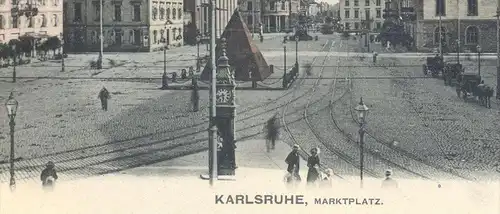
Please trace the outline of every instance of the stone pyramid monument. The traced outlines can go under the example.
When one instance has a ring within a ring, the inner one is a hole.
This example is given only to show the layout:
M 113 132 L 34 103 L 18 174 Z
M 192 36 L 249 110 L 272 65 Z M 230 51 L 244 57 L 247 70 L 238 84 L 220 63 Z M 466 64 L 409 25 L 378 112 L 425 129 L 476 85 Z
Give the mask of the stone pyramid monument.
M 251 37 L 251 34 L 247 26 L 244 22 L 238 10 L 236 9 L 226 27 L 221 37 L 226 39 L 227 55 L 229 59 L 229 63 L 234 72 L 235 79 L 238 81 L 262 81 L 271 75 L 270 69 L 262 54 L 254 43 Z M 202 80 L 209 80 L 211 76 L 211 63 L 209 60 L 202 72 L 201 77 Z M 216 52 L 216 60 L 221 56 L 222 50 L 220 47 L 220 43 L 217 43 Z

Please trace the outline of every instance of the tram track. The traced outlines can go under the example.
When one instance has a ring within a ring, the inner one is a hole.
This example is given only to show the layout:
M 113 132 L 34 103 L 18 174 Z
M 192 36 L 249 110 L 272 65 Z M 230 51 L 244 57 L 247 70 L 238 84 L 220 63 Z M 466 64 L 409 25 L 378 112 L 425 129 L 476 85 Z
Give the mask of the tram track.
M 90 149 L 98 147 L 103 147 L 120 143 L 136 140 L 140 138 L 149 138 L 159 134 L 170 132 L 178 132 L 190 129 L 199 128 L 203 126 L 208 126 L 209 119 L 205 118 L 201 122 L 186 126 L 176 127 L 175 129 L 165 130 L 161 132 L 150 133 L 136 137 L 114 141 L 112 142 L 106 143 L 83 147 L 78 148 L 64 151 L 51 153 L 34 157 L 23 159 L 24 161 L 51 156 L 62 155 L 60 154 L 68 153 Z M 266 107 L 276 103 L 280 100 L 287 98 L 291 94 L 294 92 L 293 88 L 296 87 L 296 84 L 289 89 L 291 89 L 276 98 L 272 99 L 260 104 L 254 105 L 250 107 L 246 108 L 236 114 L 241 115 L 256 110 L 260 110 L 260 108 Z M 262 112 L 257 112 L 243 118 L 239 118 L 239 120 L 247 120 L 259 115 L 273 111 L 282 107 L 287 104 L 280 104 L 276 106 Z M 193 115 L 189 113 L 175 117 L 178 118 L 183 118 L 190 117 Z M 308 94 L 302 94 L 301 96 L 293 98 L 291 101 L 297 100 Z M 193 132 L 190 134 L 195 134 L 206 131 L 205 129 Z M 8 165 L 8 163 L 3 163 L 0 165 L 0 169 L 3 167 Z M 172 136 L 168 138 L 175 138 L 184 136 L 185 134 L 178 136 Z M 207 107 L 207 106 L 199 108 L 204 111 Z M 328 44 L 328 40 L 325 44 L 325 46 Z M 320 50 L 324 51 L 325 49 Z M 304 76 L 305 74 L 301 75 Z
M 316 139 L 326 150 L 321 151 L 325 151 L 326 155 L 322 155 L 322 163 L 325 165 L 330 165 L 334 163 L 336 170 L 346 171 L 346 168 L 360 168 L 351 157 L 346 153 L 335 146 L 335 145 L 324 138 L 321 135 L 318 131 L 312 124 L 309 119 L 308 111 L 311 103 L 310 104 L 311 99 L 309 99 L 304 109 L 303 113 L 303 117 L 309 129 L 313 134 Z M 337 79 L 332 80 L 334 81 L 330 81 L 327 94 L 331 94 L 332 98 L 335 97 L 336 93 Z M 319 84 L 319 82 L 323 73 L 317 81 L 313 90 L 313 94 L 315 92 L 316 88 Z M 365 170 L 365 172 L 371 175 L 376 175 L 373 171 L 369 170 Z M 338 75 L 339 68 L 337 67 L 334 71 L 334 76 Z M 341 99 L 346 94 L 345 90 L 338 99 Z M 337 60 L 337 65 L 340 65 L 340 57 Z M 330 101 L 330 99 L 326 99 L 323 101 Z M 331 160 L 336 157 L 339 159 Z M 346 81 L 346 84 L 349 84 L 349 81 Z M 325 106 L 329 107 L 330 105 L 328 104 Z M 333 152 L 333 156 L 329 155 Z M 326 109 L 320 110 L 322 111 Z
M 402 148 L 398 147 L 374 134 L 374 131 L 368 128 L 365 133 L 369 137 L 373 139 L 377 144 L 381 145 L 385 148 L 389 149 L 391 151 L 381 152 L 377 153 L 389 154 L 396 153 L 401 155 L 392 159 L 401 159 L 405 166 L 413 165 L 417 165 L 420 171 L 419 174 L 422 175 L 422 169 L 426 168 L 425 170 L 429 176 L 424 176 L 423 178 L 431 180 L 438 178 L 449 178 L 450 174 L 454 178 L 458 178 L 470 181 L 474 180 L 457 172 L 451 169 L 447 169 L 441 165 L 437 164 L 410 152 Z M 351 93 L 349 104 L 350 117 L 354 123 L 358 124 L 358 121 L 352 109 L 353 107 L 353 94 Z M 411 100 L 405 100 L 410 103 L 411 109 L 421 118 L 423 118 L 419 110 L 415 108 Z M 444 154 L 444 149 L 441 145 L 441 143 L 435 143 L 440 151 L 440 152 Z M 445 133 L 451 132 L 451 128 L 449 125 L 446 129 Z M 378 152 L 383 149 L 381 147 L 377 147 Z M 437 140 L 436 135 L 432 133 L 434 139 Z M 385 68 L 390 70 L 392 68 L 386 67 Z M 440 142 L 443 140 L 438 140 Z
M 282 110 L 282 118 L 281 118 L 284 130 L 287 133 L 291 140 L 292 144 L 296 144 L 300 146 L 300 154 L 303 159 L 307 160 L 309 153 L 303 148 L 305 148 L 303 143 L 299 142 L 296 135 L 291 131 L 290 127 L 291 123 L 287 123 L 286 115 L 287 116 L 292 114 L 287 114 L 287 111 L 291 103 L 291 102 L 287 104 L 289 105 L 285 105 Z M 317 103 L 318 102 L 311 103 L 312 94 L 313 94 L 318 86 L 325 69 L 323 66 L 320 73 L 313 84 L 306 92 L 306 94 L 311 95 L 307 99 L 307 103 L 299 109 L 304 109 L 304 114 L 300 117 L 295 120 L 299 122 L 307 118 L 307 108 L 309 108 L 309 105 Z M 325 65 L 329 58 L 330 58 L 328 53 L 324 58 L 321 64 Z M 334 176 L 335 176 L 341 179 L 344 179 L 340 174 L 334 171 Z M 326 167 L 324 167 L 325 163 L 320 165 L 321 170 L 326 171 Z M 320 100 L 324 100 L 323 97 L 325 97 L 329 94 L 324 94 Z M 332 42 L 329 52 L 333 46 Z M 314 64 L 314 60 L 312 64 Z
M 73 172 L 66 177 L 83 174 L 87 176 L 114 172 L 149 164 L 156 162 L 163 161 L 188 154 L 196 153 L 205 150 L 207 138 L 195 139 L 195 135 L 206 131 L 206 129 L 181 135 L 146 143 L 135 144 L 127 143 L 123 141 L 115 142 L 111 144 L 101 144 L 89 147 L 66 151 L 50 155 L 41 156 L 16 162 L 16 171 L 17 177 L 21 180 L 27 180 L 38 177 L 38 172 L 48 160 L 56 162 L 61 173 Z M 263 122 L 237 130 L 238 133 L 263 125 Z M 238 140 L 248 139 L 260 135 L 261 131 L 254 134 L 246 135 Z M 242 119 L 253 119 L 257 116 L 261 116 L 264 113 L 260 112 Z M 177 140 L 188 140 L 188 142 L 182 143 L 176 143 L 168 145 L 163 145 Z M 157 156 L 151 156 L 148 154 L 157 154 Z M 3 170 L 8 168 L 4 165 Z M 108 146 L 112 146 L 112 148 L 105 148 Z M 109 166 L 114 164 L 115 167 Z M 270 109 L 265 112 L 270 112 Z M 293 100 L 287 102 L 293 102 Z M 136 161 L 131 160 L 136 159 Z

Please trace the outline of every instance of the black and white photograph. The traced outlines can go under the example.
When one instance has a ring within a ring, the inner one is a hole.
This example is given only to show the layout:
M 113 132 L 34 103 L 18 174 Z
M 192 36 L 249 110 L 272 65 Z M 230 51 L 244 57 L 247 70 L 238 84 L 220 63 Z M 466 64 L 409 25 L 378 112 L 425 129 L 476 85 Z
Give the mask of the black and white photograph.
M 378 213 L 499 214 L 500 207 L 500 0 L 0 0 L 0 213 L 135 214 L 192 213 Z

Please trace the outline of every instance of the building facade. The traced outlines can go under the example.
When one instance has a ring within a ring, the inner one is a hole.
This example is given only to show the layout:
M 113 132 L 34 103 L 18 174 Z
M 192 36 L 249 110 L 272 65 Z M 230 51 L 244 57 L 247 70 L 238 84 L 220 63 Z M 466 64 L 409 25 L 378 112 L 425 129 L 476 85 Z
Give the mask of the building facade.
M 345 30 L 360 30 L 364 29 L 364 26 L 367 26 L 369 30 L 376 31 L 381 28 L 384 20 L 382 16 L 385 5 L 385 0 L 340 0 L 339 5 L 339 13 L 341 21 L 340 23 L 343 25 Z M 364 21 L 368 19 L 369 21 Z
M 289 30 L 293 27 L 296 18 L 299 11 L 300 5 L 298 0 L 244 0 L 239 5 L 239 9 L 247 25 L 250 29 L 254 28 L 257 33 L 260 24 L 262 24 L 264 32 L 285 32 Z M 288 26 L 291 24 L 293 26 Z
M 116 52 L 125 51 L 155 51 L 163 49 L 164 47 L 171 48 L 183 45 L 183 4 L 182 0 L 153 1 L 151 0 L 102 0 L 103 15 L 102 19 L 103 23 L 103 46 L 104 51 Z M 64 13 L 65 21 L 64 32 L 67 43 L 66 48 L 70 51 L 77 52 L 100 51 L 100 5 L 98 0 L 68 0 L 64 5 Z
M 209 8 L 210 4 L 210 0 L 184 0 L 185 5 L 184 10 L 191 13 L 192 18 L 192 22 L 195 23 L 196 28 L 206 40 L 210 34 L 211 30 L 210 28 L 211 16 Z M 217 38 L 221 36 L 225 29 L 225 28 L 238 4 L 236 0 L 217 0 L 216 3 L 216 21 L 215 25 Z
M 35 17 L 29 18 L 23 15 L 16 18 L 12 17 L 11 10 L 13 8 L 13 4 L 12 0 L 0 0 L 0 43 L 7 43 L 11 40 L 20 38 L 18 36 L 29 35 L 35 38 L 41 38 L 51 36 L 61 36 L 63 29 L 63 0 L 42 0 L 36 1 L 36 8 L 38 9 L 38 13 Z M 27 1 L 23 0 L 18 1 L 18 7 L 21 11 L 26 5 Z
M 441 18 L 441 32 L 443 40 L 443 49 L 452 52 L 456 52 L 458 46 L 461 51 L 470 51 L 475 52 L 477 44 L 481 46 L 482 51 L 487 52 L 496 52 L 496 36 L 496 10 L 497 0 L 432 0 L 430 1 L 423 1 L 422 8 L 422 19 L 418 20 L 418 26 L 417 49 L 421 51 L 428 51 L 439 46 L 439 21 Z

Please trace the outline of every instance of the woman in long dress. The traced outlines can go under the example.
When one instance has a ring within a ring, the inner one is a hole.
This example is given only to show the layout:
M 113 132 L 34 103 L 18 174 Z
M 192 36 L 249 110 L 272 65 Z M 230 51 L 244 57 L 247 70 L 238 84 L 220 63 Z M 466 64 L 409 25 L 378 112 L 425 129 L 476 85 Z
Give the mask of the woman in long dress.
M 307 165 L 309 168 L 307 176 L 307 183 L 309 184 L 313 184 L 319 179 L 320 175 L 318 170 L 320 165 L 319 156 L 318 157 L 319 150 L 318 148 L 315 148 L 311 149 L 311 156 L 308 158 Z

